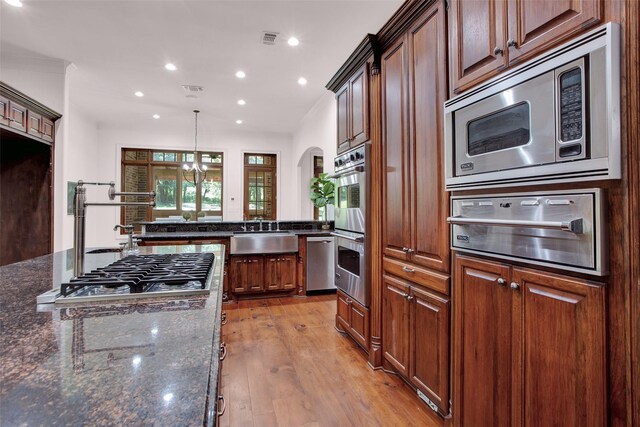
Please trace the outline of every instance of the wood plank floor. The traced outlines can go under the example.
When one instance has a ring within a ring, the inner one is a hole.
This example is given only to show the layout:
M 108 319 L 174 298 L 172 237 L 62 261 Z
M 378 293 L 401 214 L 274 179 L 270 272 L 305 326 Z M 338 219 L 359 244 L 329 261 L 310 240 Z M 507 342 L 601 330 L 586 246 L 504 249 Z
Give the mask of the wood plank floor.
M 255 300 L 223 305 L 229 320 L 223 328 L 223 339 L 227 344 L 227 355 L 223 363 L 222 390 L 226 403 L 226 409 L 220 421 L 221 426 L 287 426 L 436 426 L 431 414 L 427 413 L 428 409 L 399 378 L 379 370 L 375 372 L 368 367 L 365 355 L 351 340 L 334 330 L 336 308 L 335 295 L 309 297 Z

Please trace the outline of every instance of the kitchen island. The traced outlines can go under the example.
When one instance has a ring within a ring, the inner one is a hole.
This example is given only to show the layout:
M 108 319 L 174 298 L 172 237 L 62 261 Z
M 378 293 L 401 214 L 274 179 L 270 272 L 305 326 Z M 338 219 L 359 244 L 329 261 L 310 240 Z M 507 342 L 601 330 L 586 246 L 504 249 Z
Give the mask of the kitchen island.
M 219 368 L 220 330 L 223 272 L 224 246 L 220 245 L 149 246 L 140 249 L 142 254 L 213 252 L 215 257 L 209 294 L 184 297 L 159 297 L 66 305 L 36 305 L 36 296 L 71 278 L 73 255 L 72 250 L 60 252 L 5 266 L 0 268 L 0 327 L 2 339 L 0 345 L 0 424 L 9 425 L 215 425 Z M 86 270 L 106 265 L 119 258 L 119 253 L 86 254 Z

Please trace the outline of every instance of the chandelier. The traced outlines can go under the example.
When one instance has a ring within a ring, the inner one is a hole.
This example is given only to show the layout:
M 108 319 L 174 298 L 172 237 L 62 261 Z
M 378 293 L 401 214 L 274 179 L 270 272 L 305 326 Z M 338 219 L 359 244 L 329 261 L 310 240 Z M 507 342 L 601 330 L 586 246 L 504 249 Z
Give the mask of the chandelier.
M 195 116 L 195 145 L 193 155 L 193 162 L 190 166 L 187 162 L 183 164 L 183 176 L 186 181 L 194 185 L 197 185 L 201 183 L 206 179 L 206 175 L 207 167 L 205 164 L 200 165 L 198 162 L 197 142 L 197 117 L 200 110 L 194 110 Z

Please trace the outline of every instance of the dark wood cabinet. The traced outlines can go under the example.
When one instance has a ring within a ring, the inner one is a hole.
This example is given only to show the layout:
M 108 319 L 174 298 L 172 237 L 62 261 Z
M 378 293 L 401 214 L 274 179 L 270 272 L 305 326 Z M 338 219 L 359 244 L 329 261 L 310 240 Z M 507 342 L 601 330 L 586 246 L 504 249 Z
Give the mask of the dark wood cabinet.
M 337 293 L 337 303 L 336 326 L 339 330 L 347 333 L 366 351 L 368 351 L 370 338 L 369 327 L 369 310 L 351 298 L 338 288 Z
M 232 256 L 230 270 L 232 291 L 237 294 L 242 293 L 259 292 L 264 290 L 263 269 L 263 256 Z
M 602 21 L 603 3 L 598 0 L 587 0 L 544 2 L 536 0 L 479 0 L 475 1 L 453 0 L 449 12 L 449 45 L 451 89 L 454 94 L 462 92 L 482 81 L 494 76 L 507 67 L 520 63 L 582 32 Z
M 272 291 L 295 291 L 297 284 L 297 270 L 298 266 L 296 254 L 276 254 L 272 255 L 253 255 L 249 256 L 241 255 L 234 255 L 230 257 L 230 266 L 229 274 L 230 286 L 232 293 L 237 294 L 260 293 Z
M 55 125 L 53 121 L 45 117 L 41 117 L 41 123 L 40 136 L 44 141 L 49 142 L 54 142 L 55 134 Z
M 449 272 L 449 235 L 446 220 L 448 213 L 448 203 L 443 181 L 442 104 L 446 98 L 446 66 L 444 53 L 446 49 L 445 16 L 443 4 L 439 2 L 428 9 L 423 16 L 412 25 L 404 36 L 382 54 L 382 115 L 383 167 L 383 221 L 382 234 L 384 255 L 443 272 Z
M 265 290 L 271 291 L 276 290 L 293 290 L 296 286 L 296 271 L 297 267 L 296 262 L 296 255 L 282 255 L 280 256 L 265 256 L 264 261 L 264 272 Z
M 506 264 L 456 255 L 454 291 L 456 295 L 455 308 L 456 337 L 454 342 L 455 364 L 454 372 L 456 380 L 454 400 L 457 425 L 491 426 L 500 425 L 555 425 L 561 418 L 563 425 L 605 425 L 606 391 L 604 300 L 604 285 L 530 269 L 518 268 Z
M 448 414 L 450 381 L 449 369 L 450 327 L 450 299 L 394 277 L 385 275 L 383 294 L 383 327 L 382 342 L 385 359 L 396 369 L 398 373 L 406 378 L 434 404 L 442 415 Z
M 23 132 L 27 132 L 27 108 L 13 101 L 9 101 L 9 125 L 10 127 Z
M 36 113 L 32 111 L 27 111 L 27 133 L 34 136 L 38 137 L 42 137 L 42 126 L 43 124 L 41 115 Z
M 0 124 L 9 126 L 10 117 L 9 102 L 9 100 L 8 99 L 2 96 L 0 96 Z
M 336 93 L 337 109 L 337 153 L 340 153 L 369 140 L 369 102 L 368 77 L 369 63 L 364 63 Z

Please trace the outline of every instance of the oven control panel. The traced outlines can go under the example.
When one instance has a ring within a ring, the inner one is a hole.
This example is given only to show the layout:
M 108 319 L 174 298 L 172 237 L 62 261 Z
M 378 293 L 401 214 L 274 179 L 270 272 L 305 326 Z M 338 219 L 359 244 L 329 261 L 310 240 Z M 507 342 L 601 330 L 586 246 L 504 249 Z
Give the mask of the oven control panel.
M 353 167 L 364 164 L 367 154 L 366 152 L 368 147 L 366 144 L 355 148 L 336 157 L 334 163 L 336 173 L 337 172 L 347 169 L 353 168 Z

